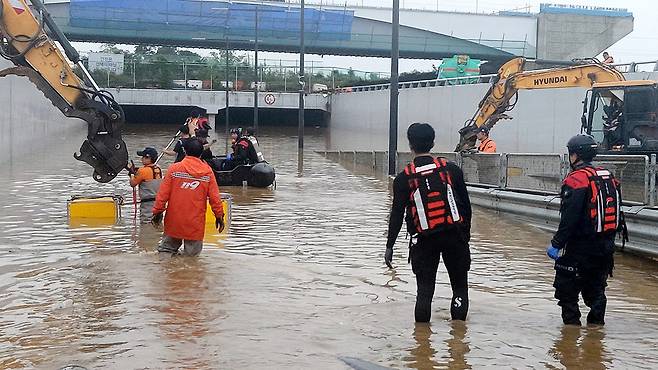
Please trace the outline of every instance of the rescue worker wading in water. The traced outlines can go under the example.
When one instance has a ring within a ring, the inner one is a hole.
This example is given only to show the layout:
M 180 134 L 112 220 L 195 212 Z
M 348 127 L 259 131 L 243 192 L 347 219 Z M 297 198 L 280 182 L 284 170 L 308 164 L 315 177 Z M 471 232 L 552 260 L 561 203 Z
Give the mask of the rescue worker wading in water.
M 154 164 L 158 156 L 157 150 L 151 147 L 147 147 L 142 151 L 138 151 L 137 155 L 141 156 L 143 167 L 137 169 L 132 166 L 129 172 L 130 178 L 130 184 L 134 189 L 137 185 L 140 199 L 140 220 L 144 223 L 148 223 L 152 216 L 152 210 L 157 193 L 162 181 L 162 171 L 158 166 Z
M 410 242 L 409 257 L 417 282 L 417 295 L 415 309 L 415 322 L 429 322 L 431 315 L 431 305 L 435 288 L 438 265 L 442 256 L 449 275 L 453 293 L 451 304 L 451 316 L 453 320 L 466 320 L 469 305 L 467 276 L 471 261 L 469 246 L 471 218 L 471 206 L 461 168 L 441 157 L 435 158 L 429 153 L 434 144 L 435 133 L 432 127 L 425 123 L 414 123 L 408 128 L 407 135 L 414 159 L 395 179 L 393 185 L 394 195 L 388 230 L 388 237 L 385 256 L 385 262 L 390 268 L 393 255 L 393 248 L 406 214 L 407 231 L 411 234 Z
M 203 145 L 198 139 L 191 138 L 183 141 L 183 147 L 186 153 L 185 158 L 180 162 L 172 164 L 169 168 L 156 198 L 152 221 L 154 225 L 159 225 L 166 209 L 166 215 L 164 219 L 164 237 L 158 249 L 159 252 L 174 255 L 178 253 L 179 248 L 183 245 L 184 249 L 183 255 L 196 256 L 202 251 L 202 243 L 205 233 L 205 224 L 206 208 L 208 200 L 216 219 L 216 226 L 220 232 L 224 230 L 223 209 L 218 186 L 213 172 L 209 165 L 199 158 L 204 150 Z
M 564 324 L 581 326 L 578 296 L 582 294 L 584 302 L 590 309 L 587 319 L 588 324 L 603 325 L 607 301 L 605 291 L 608 276 L 612 274 L 615 236 L 618 231 L 622 233 L 623 241 L 627 240 L 627 233 L 621 210 L 621 195 L 620 184 L 608 170 L 593 167 L 591 163 L 596 154 L 598 143 L 589 135 L 578 135 L 571 138 L 567 145 L 572 170 L 564 180 L 561 193 L 560 224 L 547 250 L 547 255 L 555 260 L 555 297 L 562 309 L 562 317 Z

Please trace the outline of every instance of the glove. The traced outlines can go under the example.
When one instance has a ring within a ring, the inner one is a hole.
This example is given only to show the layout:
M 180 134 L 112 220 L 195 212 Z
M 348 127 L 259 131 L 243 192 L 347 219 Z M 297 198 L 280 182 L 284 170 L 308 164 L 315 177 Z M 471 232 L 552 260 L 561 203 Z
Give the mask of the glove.
M 216 217 L 215 225 L 217 229 L 221 234 L 225 228 L 223 217 Z
M 548 257 L 549 257 L 554 260 L 556 260 L 559 258 L 560 254 L 560 249 L 556 248 L 552 245 L 549 245 L 549 246 L 546 251 Z
M 163 213 L 156 213 L 155 215 L 154 213 L 151 219 L 151 222 L 153 226 L 158 226 L 161 224 L 163 217 Z
M 127 169 L 129 176 L 135 175 L 137 171 L 137 168 L 133 165 L 128 167 L 127 168 Z
M 227 154 L 226 159 L 230 161 L 231 160 L 233 159 L 233 155 L 234 154 L 231 153 Z
M 393 249 L 387 247 L 385 253 L 384 259 L 385 263 L 389 268 L 393 268 L 391 262 L 392 262 L 393 254 Z

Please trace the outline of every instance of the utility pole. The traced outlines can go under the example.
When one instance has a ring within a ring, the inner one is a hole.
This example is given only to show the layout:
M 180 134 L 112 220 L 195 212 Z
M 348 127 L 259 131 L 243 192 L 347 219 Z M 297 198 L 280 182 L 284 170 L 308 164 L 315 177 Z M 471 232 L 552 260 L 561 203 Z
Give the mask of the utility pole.
M 259 20 L 258 4 L 256 4 L 255 11 L 255 44 L 254 67 L 254 88 L 255 86 L 254 95 L 254 130 L 257 136 L 258 132 L 258 127 L 259 119 L 258 112 L 259 90 L 259 86 L 258 61 L 258 56 Z
M 304 18 L 305 1 L 301 0 L 300 9 L 300 55 L 299 62 L 300 60 L 299 69 L 299 95 L 298 142 L 298 150 L 299 158 L 298 169 L 302 170 L 303 166 L 304 131 L 304 99 L 305 87 L 304 66 L 305 44 L 304 35 L 305 31 Z
M 225 111 L 225 140 L 226 142 L 225 153 L 228 153 L 229 141 L 229 129 L 230 125 L 229 112 L 229 98 L 230 94 L 229 87 L 230 76 L 229 69 L 229 41 L 227 36 L 226 38 L 226 55 L 225 59 L 226 63 L 226 69 L 225 73 L 226 83 L 226 92 L 225 98 L 226 102 Z
M 391 82 L 389 90 L 390 92 L 390 107 L 389 130 L 388 165 L 388 175 L 396 175 L 397 140 L 398 134 L 398 87 L 399 39 L 399 0 L 393 0 L 392 29 L 392 42 L 391 65 Z

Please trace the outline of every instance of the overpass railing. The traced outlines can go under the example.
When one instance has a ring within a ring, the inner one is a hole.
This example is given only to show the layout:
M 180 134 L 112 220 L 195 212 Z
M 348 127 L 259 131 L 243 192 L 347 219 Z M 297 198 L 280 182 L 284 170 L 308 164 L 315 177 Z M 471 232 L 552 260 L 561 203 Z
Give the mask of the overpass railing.
M 475 153 L 471 154 L 450 152 L 438 152 L 432 154 L 445 157 L 456 163 L 462 168 L 465 180 L 469 185 L 488 188 L 509 190 L 546 195 L 559 195 L 563 178 L 571 171 L 567 155 L 552 153 L 499 153 L 495 154 Z M 624 201 L 630 205 L 641 205 L 654 207 L 658 205 L 658 190 L 657 186 L 658 168 L 656 154 L 649 155 L 599 155 L 593 164 L 609 169 L 621 182 Z M 388 160 L 386 152 L 346 152 L 322 152 L 327 158 L 337 160 L 349 165 L 370 167 L 380 173 L 387 173 Z M 402 169 L 412 158 L 410 153 L 399 152 L 397 156 L 397 169 Z
M 484 75 L 450 78 L 412 81 L 404 82 L 399 82 L 398 85 L 399 89 L 422 88 L 454 85 L 458 85 L 482 83 L 490 83 L 495 74 L 487 74 L 489 75 Z M 387 83 L 385 84 L 377 84 L 360 86 L 356 86 L 337 89 L 337 92 L 360 92 L 367 91 L 388 90 L 391 84 Z

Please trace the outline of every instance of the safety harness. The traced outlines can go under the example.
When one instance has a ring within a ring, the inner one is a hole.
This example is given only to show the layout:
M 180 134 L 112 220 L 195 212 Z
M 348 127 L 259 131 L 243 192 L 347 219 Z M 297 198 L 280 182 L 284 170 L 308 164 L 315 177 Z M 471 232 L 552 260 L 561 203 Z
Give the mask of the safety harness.
M 621 208 L 622 202 L 620 183 L 609 170 L 602 168 L 585 167 L 576 171 L 581 171 L 585 173 L 588 179 L 588 214 L 593 228 L 596 233 L 602 235 L 607 235 L 619 232 L 622 238 L 622 246 L 628 239 L 628 234 L 623 212 Z
M 434 158 L 432 164 L 416 167 L 413 162 L 407 165 L 404 170 L 409 179 L 409 185 L 411 189 L 410 198 L 410 205 L 408 209 L 408 215 L 413 221 L 413 234 L 426 235 L 441 231 L 463 222 L 463 218 L 460 216 L 454 194 L 451 175 L 447 169 L 447 161 L 443 158 Z

